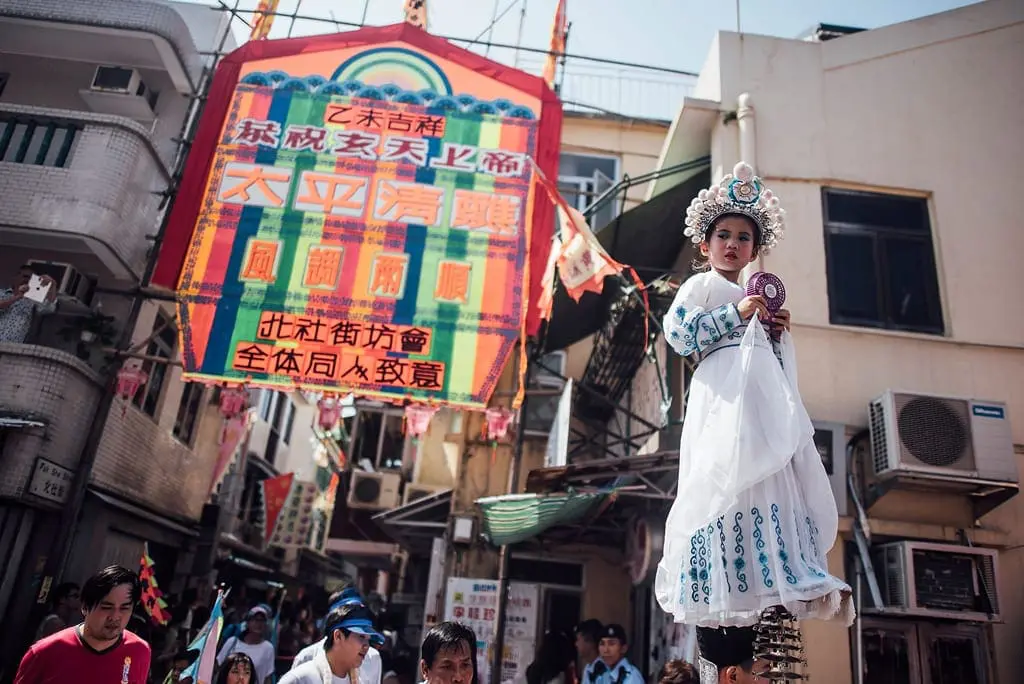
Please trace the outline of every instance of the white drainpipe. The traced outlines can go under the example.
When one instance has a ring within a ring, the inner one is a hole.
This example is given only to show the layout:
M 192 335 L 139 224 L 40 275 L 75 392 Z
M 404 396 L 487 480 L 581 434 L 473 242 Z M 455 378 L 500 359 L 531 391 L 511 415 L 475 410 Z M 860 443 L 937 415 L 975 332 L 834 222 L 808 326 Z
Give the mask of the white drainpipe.
M 755 173 L 759 171 L 757 162 L 756 145 L 755 111 L 749 93 L 743 93 L 738 98 L 737 118 L 739 131 L 739 145 L 740 159 L 753 167 Z
M 738 96 L 737 119 L 739 134 L 739 144 L 740 160 L 749 164 L 757 174 L 759 170 L 757 163 L 755 113 L 750 93 L 743 93 Z M 764 270 L 763 256 L 759 255 L 757 259 L 744 269 L 743 278 L 744 282 L 755 272 Z

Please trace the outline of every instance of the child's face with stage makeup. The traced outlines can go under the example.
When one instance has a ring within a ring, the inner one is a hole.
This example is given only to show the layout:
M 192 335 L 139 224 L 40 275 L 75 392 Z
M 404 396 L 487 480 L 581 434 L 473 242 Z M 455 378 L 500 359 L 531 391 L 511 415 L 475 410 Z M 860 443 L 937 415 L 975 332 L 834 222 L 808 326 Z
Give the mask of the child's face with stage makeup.
M 739 272 L 750 263 L 756 255 L 756 229 L 751 219 L 738 215 L 726 215 L 718 220 L 708 232 L 707 238 L 700 246 L 702 255 L 709 261 L 712 268 L 724 275 L 738 277 Z

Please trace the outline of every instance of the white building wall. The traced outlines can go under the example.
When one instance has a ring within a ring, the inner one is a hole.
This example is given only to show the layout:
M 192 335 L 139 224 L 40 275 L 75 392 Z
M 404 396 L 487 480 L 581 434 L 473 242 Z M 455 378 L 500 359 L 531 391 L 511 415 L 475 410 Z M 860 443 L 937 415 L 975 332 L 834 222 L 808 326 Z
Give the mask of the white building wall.
M 798 353 L 801 391 L 812 418 L 866 427 L 868 402 L 887 389 L 1001 400 L 1008 404 L 1014 443 L 1024 445 L 1024 311 L 1015 299 L 1024 244 L 1016 167 L 1024 154 L 1024 89 L 1015 86 L 1010 75 L 1024 73 L 1024 3 L 992 0 L 951 12 L 820 43 L 721 33 L 695 94 L 707 98 L 720 94 L 723 112 L 734 111 L 739 94 L 750 93 L 755 110 L 758 173 L 780 197 L 788 214 L 786 239 L 759 266 L 780 275 L 786 285 Z M 945 333 L 931 336 L 830 324 L 823 221 L 822 186 L 928 197 Z M 1005 622 L 992 630 L 998 681 L 1012 681 L 1024 664 L 1019 642 L 1024 596 L 1017 579 L 1024 570 L 1024 504 L 1019 497 L 982 519 L 979 527 L 999 534 L 1007 549 L 1001 556 L 1000 590 Z M 872 509 L 872 517 L 969 529 L 977 527 L 967 507 L 930 494 L 911 498 L 892 495 Z M 848 683 L 849 639 L 841 625 L 824 625 L 806 631 L 812 676 Z M 717 179 L 738 160 L 737 124 L 720 122 L 711 134 L 712 172 Z M 842 573 L 841 553 L 836 549 L 833 571 Z

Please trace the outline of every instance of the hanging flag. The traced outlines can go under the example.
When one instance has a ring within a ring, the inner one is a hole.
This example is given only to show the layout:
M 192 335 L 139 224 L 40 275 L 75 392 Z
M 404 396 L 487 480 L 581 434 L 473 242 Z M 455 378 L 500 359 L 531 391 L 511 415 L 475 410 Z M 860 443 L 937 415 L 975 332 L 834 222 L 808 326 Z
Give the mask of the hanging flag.
M 239 415 L 227 419 L 223 427 L 220 442 L 218 446 L 218 456 L 214 468 L 213 474 L 208 492 L 208 497 L 216 489 L 238 451 L 238 446 L 242 444 L 250 429 L 250 416 L 247 411 Z
M 405 0 L 405 6 L 404 10 L 406 22 L 423 29 L 427 30 L 427 0 Z
M 307 482 L 293 481 L 286 504 L 278 516 L 277 523 L 269 539 L 268 545 L 285 548 L 293 548 L 306 546 L 312 523 L 312 510 L 319 490 L 315 483 Z
M 148 553 L 148 541 L 144 546 L 143 554 L 140 563 L 139 579 L 140 583 L 140 599 L 145 610 L 155 624 L 166 626 L 171 618 L 169 608 L 158 585 L 155 573 L 155 565 Z
M 198 651 L 198 657 L 179 675 L 179 681 L 183 681 L 190 677 L 193 684 L 210 684 L 213 680 L 213 673 L 216 662 L 217 647 L 224 621 L 222 604 L 227 595 L 223 592 L 219 592 L 208 621 L 189 645 L 187 651 Z
M 617 262 L 610 257 L 591 230 L 581 212 L 568 204 L 559 192 L 557 186 L 534 164 L 536 178 L 555 206 L 559 217 L 559 229 L 553 251 L 557 251 L 557 257 L 550 260 L 545 277 L 553 287 L 555 264 L 561 280 L 570 296 L 578 302 L 585 291 L 601 294 L 604 278 L 628 269 L 634 280 L 643 292 L 642 283 L 631 267 Z M 551 296 L 548 290 L 538 301 L 543 306 L 547 306 L 547 313 L 550 313 Z
M 566 11 L 566 0 L 558 0 L 553 23 L 548 57 L 543 70 L 542 77 L 553 89 L 558 58 L 565 52 L 568 26 Z
M 275 14 L 278 8 L 279 0 L 260 0 L 252 20 L 252 28 L 250 36 L 251 41 L 259 40 L 267 38 L 271 28 Z
M 294 472 L 263 480 L 260 484 L 263 509 L 263 537 L 265 542 L 269 541 L 275 530 L 281 513 L 289 499 L 294 479 Z

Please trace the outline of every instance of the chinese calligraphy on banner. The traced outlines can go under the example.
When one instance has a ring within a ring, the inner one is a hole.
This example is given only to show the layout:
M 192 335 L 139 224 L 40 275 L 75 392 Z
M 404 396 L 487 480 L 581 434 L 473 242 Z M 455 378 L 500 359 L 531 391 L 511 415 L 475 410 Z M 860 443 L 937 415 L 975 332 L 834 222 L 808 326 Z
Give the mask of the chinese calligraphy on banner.
M 536 158 L 541 98 L 500 81 L 406 47 L 309 51 L 242 64 L 217 141 L 178 286 L 185 378 L 348 392 L 394 400 L 410 398 L 466 407 L 485 406 L 521 332 L 527 309 L 527 263 L 534 202 L 531 158 Z

